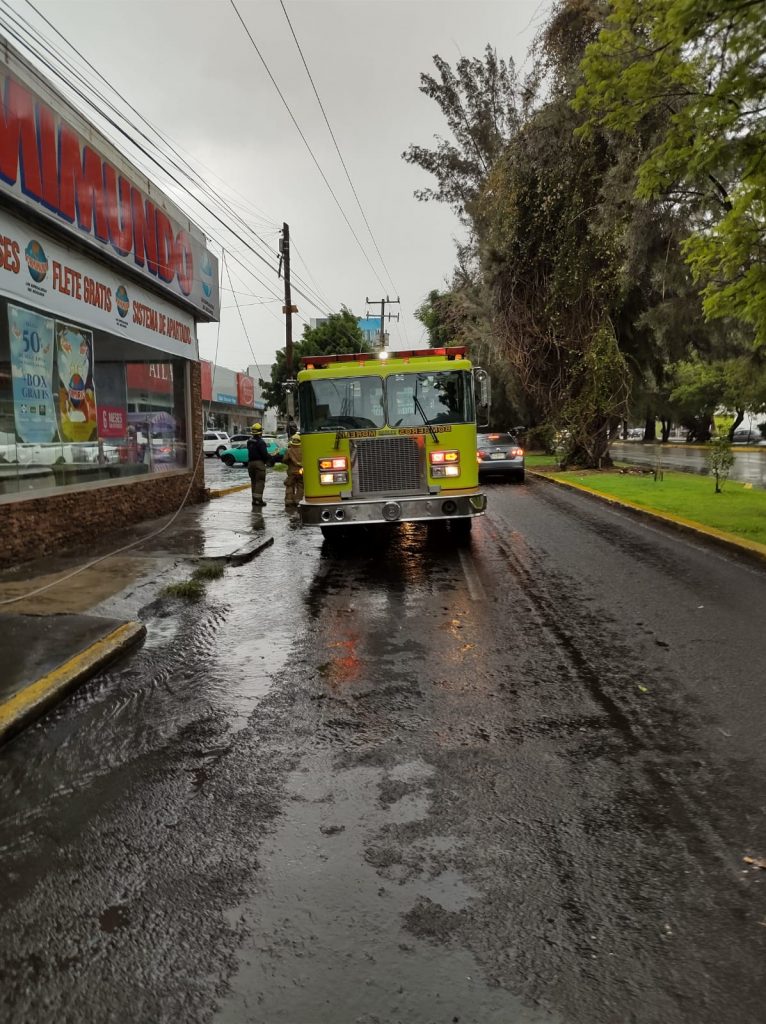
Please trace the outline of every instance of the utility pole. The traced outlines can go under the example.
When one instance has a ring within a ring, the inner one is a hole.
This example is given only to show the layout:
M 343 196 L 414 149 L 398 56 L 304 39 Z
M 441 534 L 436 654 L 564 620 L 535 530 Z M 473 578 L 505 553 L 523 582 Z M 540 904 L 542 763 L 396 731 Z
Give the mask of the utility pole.
M 284 222 L 279 245 L 280 258 L 278 276 L 284 271 L 284 297 L 283 314 L 285 314 L 285 334 L 286 342 L 285 349 L 286 359 L 287 379 L 286 383 L 288 420 L 294 421 L 295 415 L 295 391 L 296 381 L 294 377 L 292 325 L 292 314 L 298 311 L 298 307 L 292 304 L 291 293 L 289 224 Z
M 400 314 L 386 314 L 385 310 L 386 304 L 400 304 L 399 297 L 392 301 L 388 295 L 380 300 L 371 300 L 367 296 L 365 301 L 369 305 L 380 305 L 381 309 L 380 315 L 380 348 L 382 352 L 385 348 L 385 319 L 389 320 L 396 319 L 398 323 Z M 373 314 L 375 318 L 379 314 Z

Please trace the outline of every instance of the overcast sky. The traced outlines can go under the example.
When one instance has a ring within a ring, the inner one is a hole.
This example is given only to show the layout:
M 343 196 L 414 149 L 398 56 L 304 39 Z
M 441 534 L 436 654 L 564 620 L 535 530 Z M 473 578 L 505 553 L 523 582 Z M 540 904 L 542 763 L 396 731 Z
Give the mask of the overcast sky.
M 449 61 L 481 55 L 487 42 L 522 66 L 530 42 L 549 4 L 541 0 L 286 0 L 287 10 L 391 277 L 382 269 L 342 170 L 278 0 L 236 0 L 238 8 L 386 288 L 382 287 L 354 240 L 228 0 L 35 0 L 36 6 L 92 62 L 141 113 L 187 154 L 218 191 L 235 190 L 244 216 L 276 251 L 280 223 L 289 222 L 293 241 L 293 270 L 337 310 L 344 303 L 358 316 L 366 314 L 365 296 L 378 300 L 385 291 L 401 297 L 401 324 L 390 324 L 391 348 L 423 345 L 423 329 L 412 313 L 431 287 L 442 287 L 453 266 L 457 222 L 447 207 L 416 202 L 413 191 L 430 183 L 428 175 L 400 159 L 410 142 L 426 145 L 445 128 L 437 105 L 418 91 L 420 73 L 433 70 L 432 56 L 437 53 Z M 276 276 L 236 243 L 230 264 L 252 350 L 265 373 L 285 339 L 281 303 L 235 261 L 239 258 L 280 291 Z M 224 290 L 218 362 L 238 370 L 253 362 L 230 290 Z M 152 171 L 150 175 L 204 228 L 209 228 L 194 203 Z M 3 0 L 50 38 L 56 38 L 24 0 Z M 201 356 L 213 358 L 217 328 L 199 326 Z M 296 298 L 302 318 L 322 315 L 304 299 Z M 0 26 L 8 22 L 0 7 Z

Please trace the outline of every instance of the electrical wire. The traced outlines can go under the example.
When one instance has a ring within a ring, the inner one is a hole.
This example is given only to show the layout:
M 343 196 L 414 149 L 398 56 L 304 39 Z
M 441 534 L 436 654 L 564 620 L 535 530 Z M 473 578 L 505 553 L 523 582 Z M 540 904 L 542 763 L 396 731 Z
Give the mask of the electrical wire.
M 389 271 L 360 200 L 358 193 L 351 176 L 324 107 L 294 28 L 286 8 L 284 0 L 280 0 L 280 4 L 310 83 L 333 143 L 360 212 L 383 268 L 394 291 L 399 293 Z
M 137 142 L 133 136 L 110 116 L 100 109 L 92 97 L 68 81 L 67 87 L 84 102 L 98 113 L 113 129 L 123 136 L 147 159 L 154 164 L 179 188 L 204 210 L 209 216 L 237 239 L 248 251 L 272 270 L 277 270 L 260 252 L 236 231 L 213 209 L 205 203 L 164 166 L 146 147 Z M 29 42 L 6 24 L 5 29 L 22 45 L 37 57 L 40 62 L 56 77 L 61 77 L 50 61 L 33 48 Z M 322 311 L 325 304 L 308 294 L 312 290 L 304 283 L 304 288 L 296 287 L 295 291 L 311 305 Z M 155 145 L 136 125 L 130 125 L 151 145 Z M 175 165 L 177 170 L 187 176 L 196 187 L 200 187 L 187 172 Z M 263 244 L 267 245 L 253 229 L 245 225 L 248 230 L 258 238 Z M 37 78 L 46 85 L 48 81 L 34 69 Z M 117 116 L 122 116 L 111 103 L 105 101 Z M 242 222 L 242 218 L 234 212 L 234 219 Z M 103 78 L 96 69 L 92 68 L 93 72 Z M 121 96 L 119 97 L 129 106 L 131 105 Z M 48 53 L 55 52 L 48 46 Z M 87 85 L 80 75 L 80 81 Z M 58 60 L 62 60 L 61 56 L 57 54 Z M 225 204 L 221 204 L 223 209 L 226 210 Z M 213 234 L 208 227 L 208 234 Z M 226 211 L 231 215 L 231 211 Z
M 123 103 L 167 146 L 168 140 L 173 144 L 168 146 L 200 180 L 204 181 L 193 166 L 177 150 L 183 147 L 165 133 L 161 132 L 134 106 L 115 87 L 93 64 L 35 5 L 31 0 L 24 0 L 35 13 L 79 58 L 92 73 Z M 272 228 L 278 228 L 278 223 L 256 207 L 250 200 L 227 183 L 211 169 L 195 157 L 200 166 L 219 181 L 230 191 L 237 195 L 246 206 L 256 211 L 256 215 Z M 18 17 L 30 31 L 35 31 L 29 21 L 16 11 Z M 38 31 L 38 39 L 45 39 Z M 71 60 L 67 63 L 71 66 Z
M 314 293 L 323 300 L 328 311 L 332 309 L 332 305 L 328 302 L 321 292 L 317 283 L 313 276 L 307 263 L 295 244 L 291 236 L 290 243 L 292 249 L 305 268 L 310 281 L 314 287 Z M 293 269 L 292 274 L 293 278 L 297 276 L 300 281 L 300 278 Z
M 112 127 L 124 136 L 174 184 L 180 188 L 182 195 L 189 197 L 243 244 L 247 250 L 273 269 L 272 264 L 260 254 L 194 193 L 173 175 L 168 173 L 164 164 L 160 162 L 107 114 L 94 102 L 92 83 L 51 43 L 22 16 L 10 9 L 9 13 L 17 26 L 21 21 L 30 34 L 35 35 L 40 45 L 69 72 L 73 72 L 82 85 L 89 91 L 87 95 L 67 81 L 45 57 L 32 47 L 28 39 L 20 36 L 6 24 L 6 29 L 50 71 L 55 75 Z M 167 142 L 167 136 L 162 133 L 137 110 L 30 1 L 26 0 L 28 4 L 74 52 L 97 78 L 109 87 L 114 94 L 146 125 L 181 162 L 171 161 L 176 170 L 221 208 L 265 249 L 272 258 L 276 257 L 274 250 L 240 215 L 231 204 L 214 192 L 196 169 Z M 331 309 L 331 304 L 305 281 L 302 275 L 295 273 L 295 292 L 321 312 Z M 106 98 L 101 99 L 117 118 L 121 118 L 149 145 L 156 149 L 156 144 Z M 279 295 L 255 275 L 253 276 L 279 300 Z M 205 228 L 211 238 L 216 239 L 216 231 L 207 224 Z M 228 242 L 218 241 L 222 248 L 226 246 L 231 254 L 232 248 Z M 166 184 L 165 188 L 172 193 L 174 189 Z M 40 81 L 47 81 L 38 74 Z
M 268 65 L 237 7 L 235 0 L 229 1 L 281 100 L 312 159 L 334 201 L 365 259 L 381 287 L 385 290 L 385 286 L 370 259 L 317 158 Z
M 264 378 L 263 372 L 257 360 L 245 325 L 237 295 L 233 288 L 233 283 L 228 269 L 228 265 L 224 258 L 224 264 L 229 282 L 230 287 L 234 295 L 234 298 L 240 321 L 254 364 L 258 371 L 260 380 Z

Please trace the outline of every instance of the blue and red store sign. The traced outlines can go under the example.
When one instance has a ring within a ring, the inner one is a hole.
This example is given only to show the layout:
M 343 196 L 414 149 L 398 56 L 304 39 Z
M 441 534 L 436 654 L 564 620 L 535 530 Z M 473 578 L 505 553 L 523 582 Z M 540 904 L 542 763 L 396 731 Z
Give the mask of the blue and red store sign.
M 200 319 L 217 319 L 220 314 L 217 260 L 205 247 L 204 238 L 153 186 L 149 195 L 149 183 L 52 88 L 45 88 L 45 97 L 30 83 L 35 81 L 27 63 L 8 46 L 3 49 L 14 69 L 0 63 L 0 190 L 101 252 L 108 259 L 149 278 L 174 297 L 194 307 Z

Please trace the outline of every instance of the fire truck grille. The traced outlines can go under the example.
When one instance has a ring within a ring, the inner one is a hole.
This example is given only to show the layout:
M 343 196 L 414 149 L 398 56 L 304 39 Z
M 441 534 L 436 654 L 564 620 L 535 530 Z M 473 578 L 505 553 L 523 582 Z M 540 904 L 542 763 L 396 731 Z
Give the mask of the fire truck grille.
M 359 439 L 353 442 L 352 459 L 352 470 L 354 485 L 354 493 L 358 495 L 388 493 L 396 494 L 409 493 L 422 493 L 425 489 L 422 468 L 421 448 L 416 438 L 394 436 L 369 439 Z

